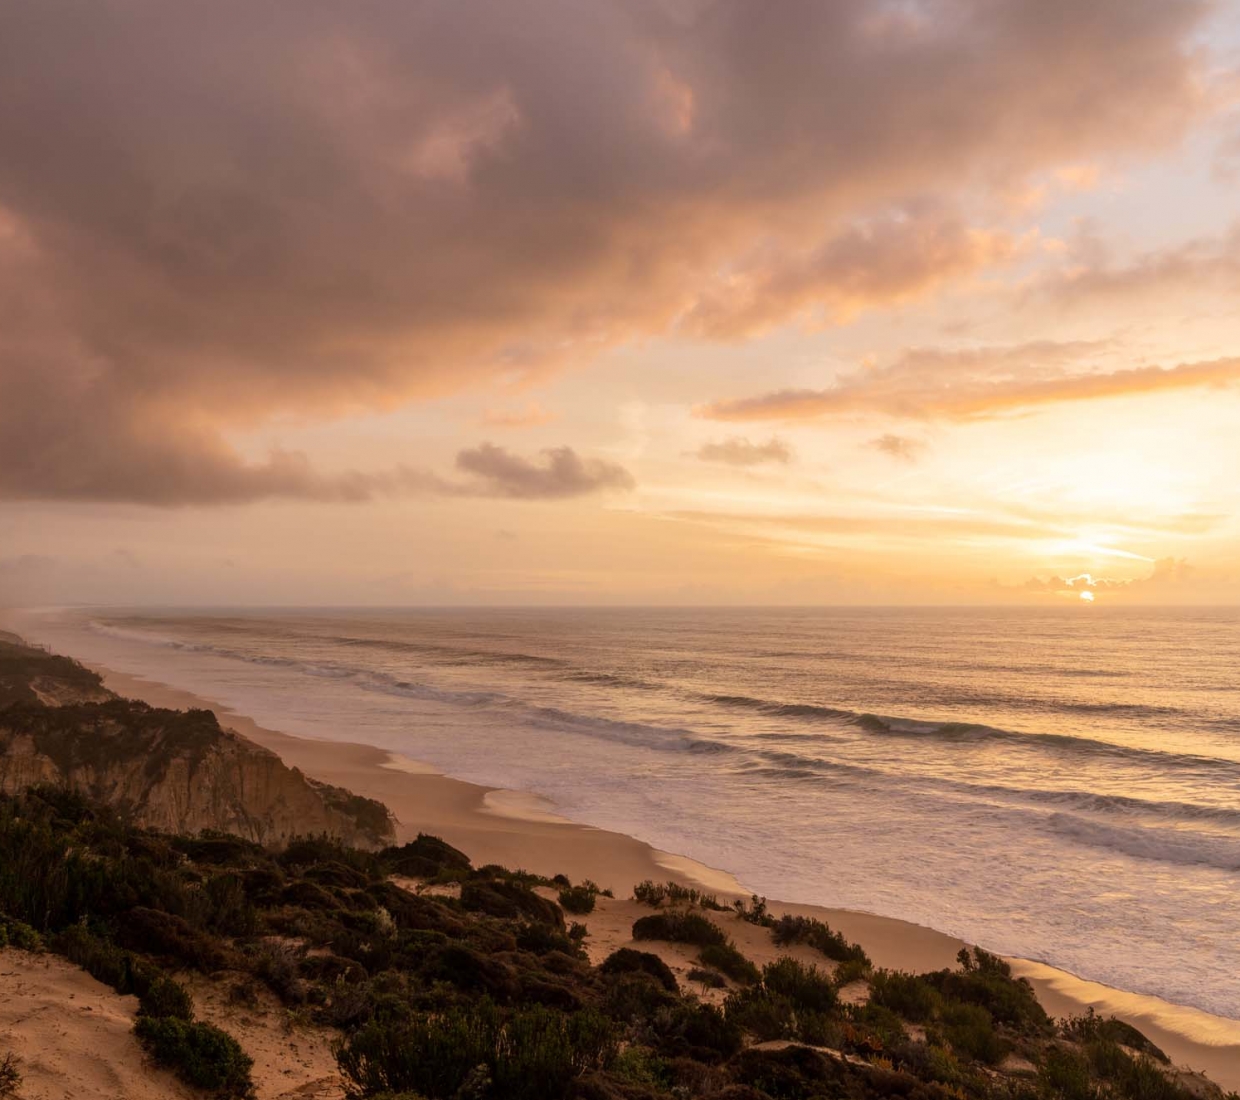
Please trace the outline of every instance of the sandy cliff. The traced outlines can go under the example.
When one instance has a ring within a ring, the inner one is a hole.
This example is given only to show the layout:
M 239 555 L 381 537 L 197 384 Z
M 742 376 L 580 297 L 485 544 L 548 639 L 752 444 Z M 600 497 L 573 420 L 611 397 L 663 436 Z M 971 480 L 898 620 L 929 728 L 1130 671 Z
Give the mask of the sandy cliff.
M 0 639 L 0 790 L 11 793 L 37 783 L 64 784 L 132 814 L 138 823 L 171 832 L 192 833 L 207 829 L 230 832 L 266 844 L 280 844 L 292 836 L 325 833 L 355 845 L 371 847 L 388 842 L 394 833 L 391 818 L 382 804 L 309 780 L 297 769 L 286 766 L 276 754 L 221 726 L 209 710 L 174 711 L 112 696 L 87 669 L 41 651 Z

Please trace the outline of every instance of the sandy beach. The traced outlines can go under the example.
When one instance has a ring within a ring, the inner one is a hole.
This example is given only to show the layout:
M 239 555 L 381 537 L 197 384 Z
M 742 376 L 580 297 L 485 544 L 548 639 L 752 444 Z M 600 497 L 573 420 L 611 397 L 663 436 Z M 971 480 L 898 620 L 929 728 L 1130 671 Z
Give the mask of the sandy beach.
M 228 708 L 161 683 L 93 665 L 114 692 L 172 708 L 206 707 L 215 711 L 223 724 L 273 751 L 307 775 L 382 801 L 395 813 L 402 842 L 422 832 L 438 835 L 467 853 L 476 864 L 496 863 L 548 875 L 564 873 L 574 880 L 589 878 L 614 891 L 619 900 L 594 919 L 592 933 L 600 950 L 622 939 L 633 916 L 627 908 L 632 885 L 645 879 L 674 879 L 716 891 L 721 896 L 747 896 L 750 891 L 731 874 L 655 848 L 632 837 L 570 822 L 537 796 L 481 786 L 441 775 L 420 763 L 365 744 L 305 739 L 263 727 Z M 1226 1089 L 1240 1089 L 1240 1023 L 1148 996 L 1112 989 L 1031 960 L 1011 959 L 1015 972 L 1030 979 L 1045 1008 L 1055 1017 L 1081 1013 L 1088 1008 L 1132 1022 L 1178 1064 L 1206 1074 Z M 906 921 L 854 911 L 771 901 L 772 911 L 814 914 L 863 945 L 878 966 L 916 971 L 952 966 L 963 941 Z

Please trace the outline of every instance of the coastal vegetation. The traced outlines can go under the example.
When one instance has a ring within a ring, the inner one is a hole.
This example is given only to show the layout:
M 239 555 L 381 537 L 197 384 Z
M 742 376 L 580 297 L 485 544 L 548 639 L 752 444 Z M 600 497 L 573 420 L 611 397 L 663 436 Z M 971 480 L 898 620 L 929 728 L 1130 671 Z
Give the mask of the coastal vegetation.
M 590 923 L 604 906 L 625 906 L 595 884 L 472 863 L 467 855 L 433 835 L 372 851 L 324 835 L 296 837 L 278 850 L 223 831 L 169 832 L 143 826 L 127 804 L 109 805 L 65 785 L 35 783 L 0 797 L 0 948 L 56 953 L 137 1003 L 134 1033 L 151 1059 L 205 1095 L 237 1099 L 253 1095 L 252 1059 L 223 1019 L 200 1019 L 193 990 L 220 989 L 240 1014 L 265 997 L 333 1041 L 336 1060 L 350 1096 L 356 1100 L 852 1100 L 893 1096 L 936 1100 L 1224 1100 L 1213 1086 L 1182 1083 L 1163 1052 L 1128 1024 L 1091 1015 L 1054 1022 L 1004 960 L 980 949 L 961 951 L 955 967 L 915 975 L 876 968 L 863 950 L 817 917 L 773 914 L 760 896 L 723 905 L 716 896 L 672 882 L 637 884 L 633 898 L 651 910 L 631 923 L 631 945 L 589 954 Z M 209 749 L 219 729 L 209 711 L 161 712 L 124 700 L 82 701 L 100 685 L 78 666 L 0 642 L 0 729 L 20 727 L 71 762 L 98 752 L 99 722 L 114 722 L 139 744 L 154 724 L 188 753 Z M 0 1097 L 15 1094 L 22 1075 L 12 1054 L 0 1056 Z M 770 946 L 757 962 L 741 949 L 758 935 Z
M 5 942 L 60 953 L 111 987 L 139 998 L 136 1034 L 156 1061 L 208 1094 L 243 1098 L 250 1089 L 250 1057 L 227 1031 L 197 1018 L 187 976 L 198 974 L 229 987 L 239 1005 L 265 986 L 292 1012 L 337 1034 L 337 1061 L 353 1096 L 437 1100 L 648 1100 L 689 1097 L 747 1100 L 890 1096 L 990 1100 L 1189 1100 L 1161 1052 L 1128 1025 L 1091 1016 L 1055 1024 L 1002 960 L 979 949 L 963 954 L 956 968 L 915 975 L 873 969 L 855 950 L 840 951 L 834 930 L 799 917 L 765 924 L 773 943 L 809 944 L 825 956 L 820 966 L 782 955 L 758 969 L 733 943 L 723 925 L 737 916 L 680 898 L 635 921 L 635 941 L 687 945 L 703 955 L 682 990 L 671 967 L 654 951 L 622 946 L 593 966 L 557 898 L 580 888 L 494 866 L 474 868 L 464 854 L 432 836 L 371 853 L 322 838 L 303 838 L 277 853 L 228 834 L 178 836 L 135 827 L 114 811 L 60 788 L 40 787 L 0 799 L 0 911 Z M 424 880 L 444 877 L 460 886 L 460 897 L 410 891 L 392 881 L 416 866 Z M 839 992 L 860 973 L 869 997 L 846 1002 Z M 720 999 L 713 1004 L 689 991 L 693 982 Z M 725 962 L 733 952 L 746 969 Z

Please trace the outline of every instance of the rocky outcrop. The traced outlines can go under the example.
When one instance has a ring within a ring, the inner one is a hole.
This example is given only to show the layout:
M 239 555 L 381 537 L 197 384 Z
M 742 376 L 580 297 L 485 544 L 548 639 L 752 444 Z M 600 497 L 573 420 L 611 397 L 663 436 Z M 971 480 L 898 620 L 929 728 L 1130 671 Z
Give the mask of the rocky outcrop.
M 173 711 L 110 695 L 86 669 L 37 650 L 0 641 L 0 682 L 15 701 L 0 707 L 0 790 L 9 794 L 38 783 L 63 784 L 113 806 L 144 826 L 181 833 L 215 830 L 236 834 L 266 845 L 281 845 L 294 836 L 325 834 L 356 846 L 375 847 L 392 841 L 393 819 L 382 804 L 309 779 L 297 769 L 286 766 L 276 754 L 221 726 L 210 710 Z

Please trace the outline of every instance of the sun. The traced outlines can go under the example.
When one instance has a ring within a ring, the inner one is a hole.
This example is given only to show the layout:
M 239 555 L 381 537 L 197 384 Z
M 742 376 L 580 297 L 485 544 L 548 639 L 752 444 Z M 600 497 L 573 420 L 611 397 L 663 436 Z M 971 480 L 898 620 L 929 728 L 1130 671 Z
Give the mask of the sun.
M 1085 602 L 1090 603 L 1094 602 L 1095 596 L 1093 592 L 1087 590 L 1080 593 L 1080 599 Z

